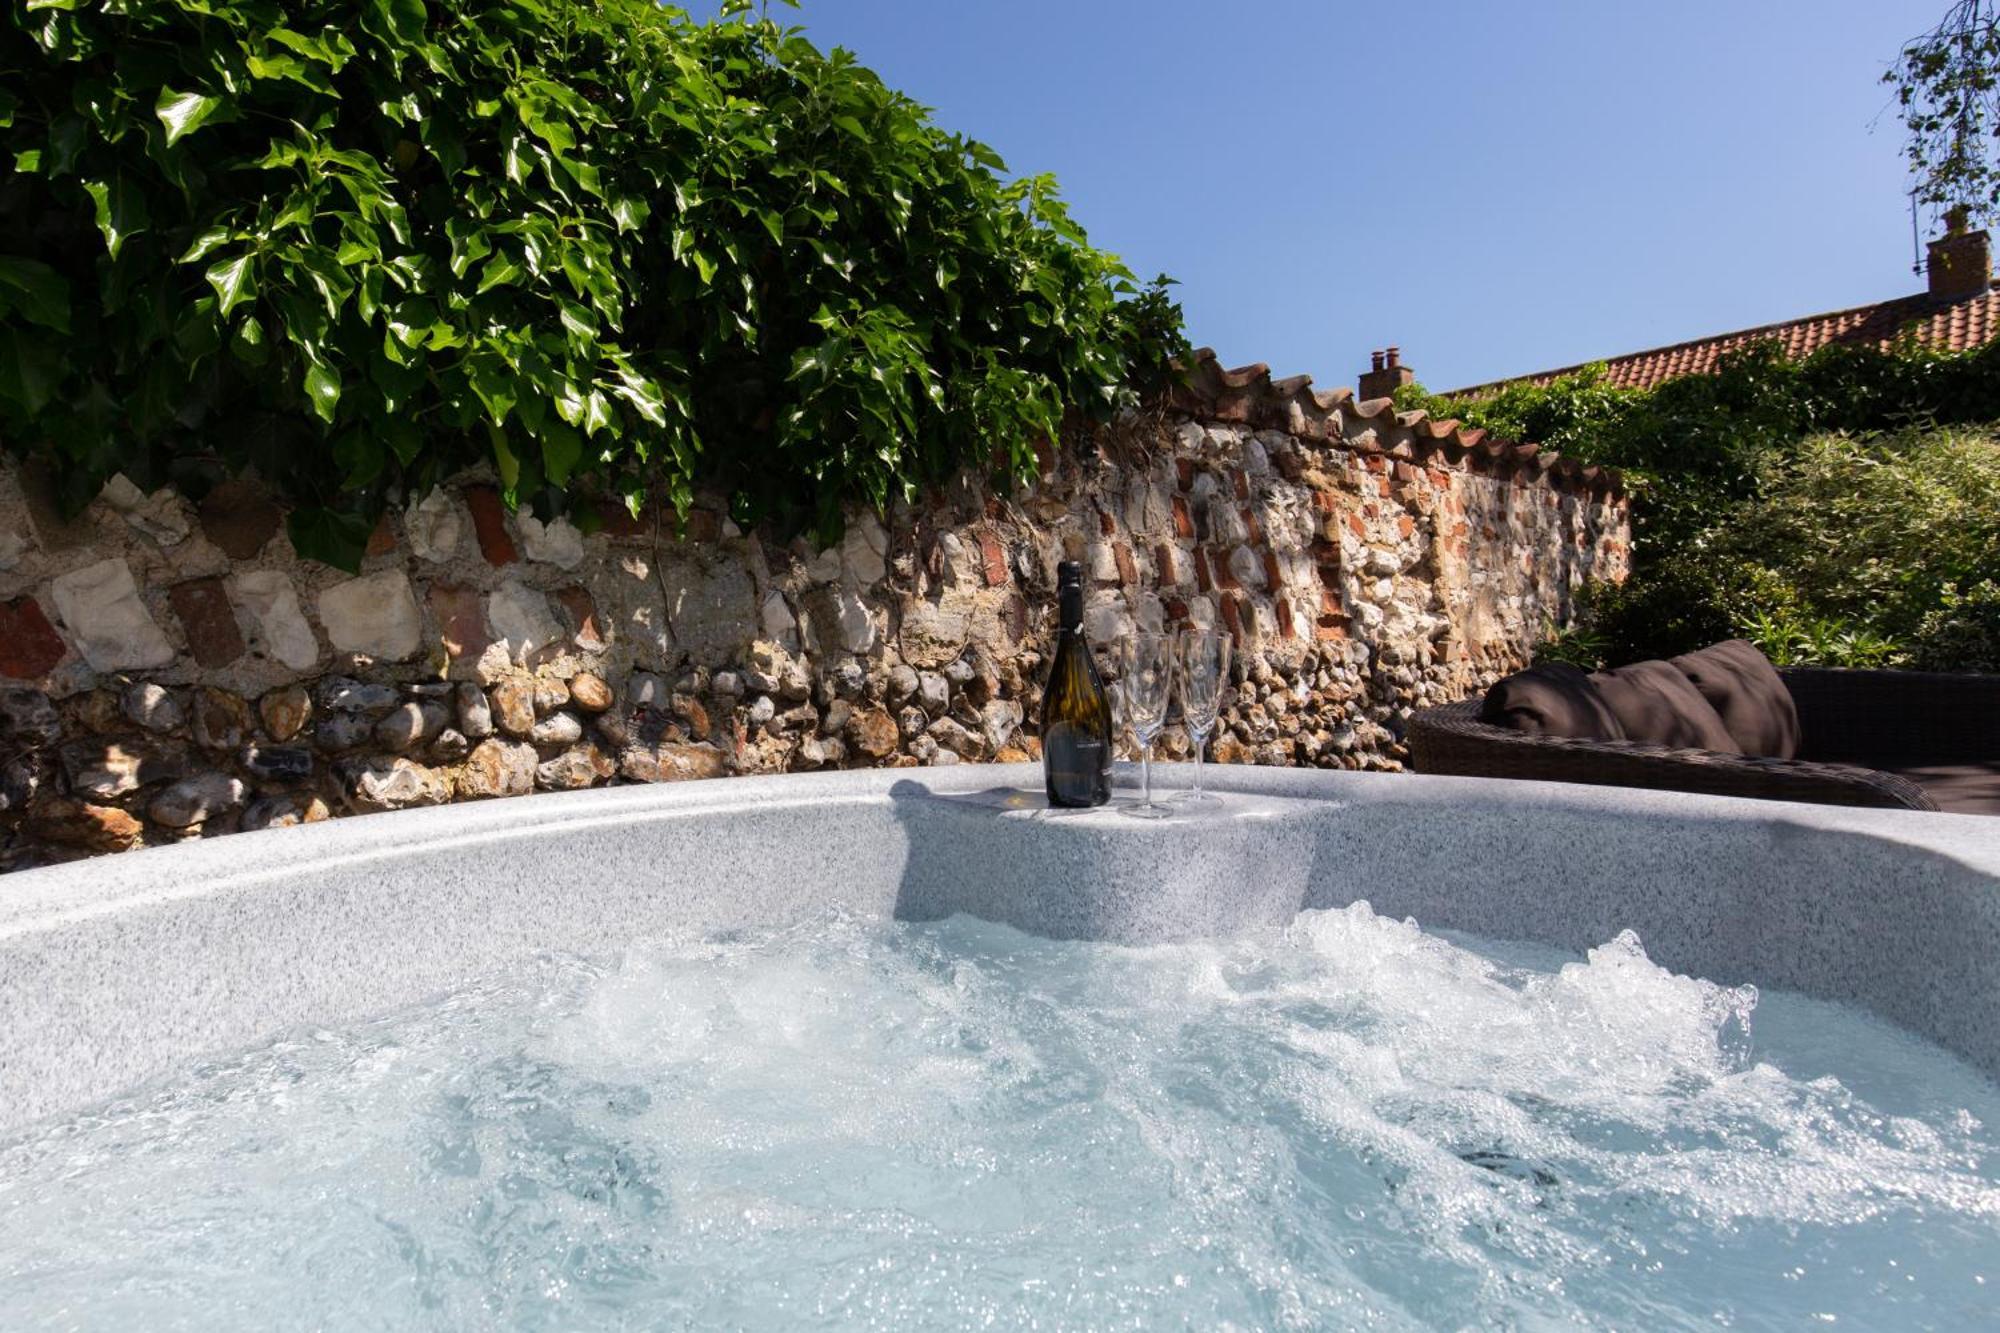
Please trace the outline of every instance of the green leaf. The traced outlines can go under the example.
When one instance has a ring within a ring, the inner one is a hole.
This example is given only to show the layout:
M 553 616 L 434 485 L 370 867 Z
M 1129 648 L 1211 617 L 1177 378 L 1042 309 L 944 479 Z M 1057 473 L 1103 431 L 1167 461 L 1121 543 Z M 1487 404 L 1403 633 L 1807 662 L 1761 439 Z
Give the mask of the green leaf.
M 335 262 L 344 267 L 356 265 L 370 259 L 379 258 L 380 248 L 371 241 L 352 236 L 344 240 L 335 255 Z
M 486 228 L 474 224 L 468 228 L 458 218 L 447 221 L 447 235 L 451 245 L 450 270 L 453 276 L 462 278 L 470 269 L 472 264 L 492 253 L 492 245 Z
M 558 300 L 560 322 L 567 332 L 580 339 L 595 339 L 598 335 L 598 326 L 588 310 L 574 301 Z
M 372 484 L 380 475 L 386 463 L 387 456 L 380 442 L 366 429 L 357 428 L 344 431 L 333 443 L 333 460 L 344 473 L 342 484 L 347 490 L 362 490 Z
M 423 0 L 368 0 L 365 11 L 364 25 L 391 39 L 399 46 L 407 46 L 422 40 L 428 17 Z
M 565 422 L 573 426 L 583 421 L 585 406 L 579 387 L 574 381 L 564 378 L 557 387 L 553 399 L 559 417 Z
M 414 348 L 425 342 L 436 319 L 436 309 L 427 301 L 417 297 L 399 303 L 387 319 L 387 333 L 403 346 Z
M 299 555 L 353 573 L 358 572 L 374 525 L 369 519 L 358 514 L 339 512 L 317 505 L 309 505 L 294 510 L 287 518 L 287 531 L 292 545 Z
M 342 392 L 342 381 L 338 372 L 324 363 L 314 363 L 309 366 L 305 377 L 304 386 L 313 410 L 321 419 L 330 423 L 334 420 Z
M 507 416 L 515 404 L 516 390 L 512 373 L 497 357 L 489 354 L 482 354 L 468 358 L 467 371 L 473 390 L 486 409 L 491 424 L 496 428 L 504 425 Z
M 566 486 L 572 472 L 583 456 L 582 440 L 574 430 L 560 422 L 547 422 L 541 437 L 544 472 L 550 482 L 558 487 Z
M 558 165 L 589 195 L 602 197 L 601 175 L 597 167 L 586 160 L 566 156 L 557 158 Z
M 356 310 L 364 322 L 372 323 L 383 302 L 387 281 L 387 271 L 379 265 L 370 265 L 364 268 L 356 292 Z
M 262 367 L 268 363 L 270 354 L 267 336 L 262 323 L 254 316 L 247 316 L 238 326 L 231 338 L 230 350 L 239 360 L 252 367 Z
M 0 398 L 12 402 L 28 417 L 37 416 L 49 402 L 62 378 L 63 370 L 60 350 L 47 339 L 18 328 L 0 326 Z
M 420 355 L 412 352 L 401 363 L 392 358 L 372 360 L 367 365 L 367 377 L 381 395 L 381 412 L 393 415 L 405 411 L 412 398 L 427 384 L 427 374 Z
M 503 159 L 503 168 L 508 180 L 518 185 L 524 185 L 532 173 L 534 148 L 518 136 L 508 139 Z
M 166 144 L 171 147 L 206 123 L 223 104 L 218 98 L 191 92 L 177 92 L 170 88 L 162 88 L 155 105 L 155 114 L 166 128 Z
M 658 427 L 666 425 L 664 405 L 657 386 L 650 381 L 629 371 L 619 370 L 617 384 L 609 386 L 614 394 L 626 400 L 647 420 Z
M 82 186 L 94 202 L 96 224 L 104 237 L 110 256 L 116 260 L 128 237 L 146 231 L 150 224 L 149 213 L 142 195 L 120 171 L 108 179 L 86 180 Z
M 246 60 L 247 67 L 252 74 L 260 78 L 279 79 L 297 84 L 329 98 L 339 96 L 330 75 L 334 67 L 325 68 L 286 56 L 263 59 L 253 56 Z
M 70 331 L 70 293 L 68 284 L 54 269 L 38 261 L 15 256 L 0 256 L 0 308 L 18 314 L 31 323 L 66 334 Z
M 90 138 L 90 126 L 82 117 L 74 113 L 66 113 L 55 118 L 50 125 L 43 165 L 50 180 L 72 173 Z
M 518 458 L 512 451 L 502 430 L 497 426 L 489 424 L 489 435 L 495 458 L 496 471 L 502 483 L 503 490 L 510 494 L 518 487 L 520 478 L 520 466 Z
M 323 305 L 308 298 L 301 292 L 280 290 L 272 293 L 269 301 L 277 307 L 286 335 L 291 342 L 311 356 L 317 356 L 327 336 L 327 319 Z
M 216 314 L 216 297 L 203 294 L 180 309 L 174 323 L 171 334 L 172 345 L 182 361 L 191 364 L 204 360 L 222 346 L 223 332 Z
M 564 153 L 575 147 L 576 140 L 573 132 L 569 126 L 555 117 L 543 114 L 541 106 L 524 103 L 520 110 L 520 117 L 524 126 L 558 153 Z
M 307 248 L 297 261 L 312 287 L 320 296 L 327 310 L 329 321 L 337 320 L 342 306 L 355 285 L 347 272 L 324 247 L 313 246 Z
M 392 416 L 378 424 L 379 431 L 401 465 L 406 468 L 411 466 L 423 455 L 424 437 L 416 423 L 404 416 Z
M 497 252 L 485 263 L 475 295 L 483 295 L 497 287 L 516 284 L 525 274 L 524 269 L 509 255 L 503 252 Z
M 264 33 L 267 39 L 313 61 L 327 65 L 333 72 L 338 72 L 352 53 L 353 47 L 329 28 L 319 36 L 310 36 L 279 26 Z
M 204 277 L 217 293 L 218 305 L 217 316 L 225 319 L 236 306 L 253 295 L 255 282 L 252 270 L 252 256 L 247 253 L 220 261 L 208 268 Z
M 518 396 L 515 403 L 515 411 L 519 420 L 530 435 L 539 437 L 548 416 L 548 401 L 539 393 L 531 391 Z M 532 385 L 533 371 L 523 371 L 522 383 Z
M 611 213 L 619 232 L 637 232 L 642 228 L 650 213 L 650 206 L 642 199 L 633 196 L 619 195 L 611 201 Z
M 967 141 L 966 152 L 976 164 L 997 173 L 1005 173 L 1007 169 L 1005 162 L 995 151 L 985 144 L 975 141 Z
M 214 226 L 200 233 L 176 262 L 186 264 L 198 261 L 230 241 L 234 235 L 231 229 L 223 226 Z

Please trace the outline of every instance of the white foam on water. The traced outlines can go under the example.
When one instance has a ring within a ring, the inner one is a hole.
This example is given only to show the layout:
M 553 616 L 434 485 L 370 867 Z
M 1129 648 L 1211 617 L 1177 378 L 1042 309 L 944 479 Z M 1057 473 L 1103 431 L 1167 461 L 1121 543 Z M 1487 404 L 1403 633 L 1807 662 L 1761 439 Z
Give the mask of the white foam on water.
M 1139 949 L 1047 941 L 965 917 L 925 926 L 829 919 L 774 933 L 651 941 L 606 964 L 551 958 L 418 1009 L 345 1031 L 302 1033 L 0 1145 L 0 1309 L 9 1328 L 1069 1328 L 1792 1327 L 1830 1317 L 1860 1328 L 2000 1326 L 2000 1187 L 1994 1153 L 2000 1089 L 1936 1049 L 1844 1008 L 1667 974 L 1626 934 L 1581 958 L 1424 932 L 1357 905 L 1231 940 Z

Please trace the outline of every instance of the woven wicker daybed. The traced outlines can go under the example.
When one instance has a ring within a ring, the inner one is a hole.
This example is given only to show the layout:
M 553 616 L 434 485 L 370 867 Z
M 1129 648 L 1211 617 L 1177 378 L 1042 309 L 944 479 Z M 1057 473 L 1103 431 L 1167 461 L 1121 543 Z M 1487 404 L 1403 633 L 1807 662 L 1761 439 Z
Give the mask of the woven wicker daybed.
M 1794 668 L 1773 672 L 1796 715 L 1796 748 L 1789 757 L 1744 752 L 1760 747 L 1727 742 L 1719 749 L 1589 735 L 1533 734 L 1518 727 L 1494 701 L 1505 680 L 1490 695 L 1416 713 L 1409 721 L 1408 743 L 1418 772 L 1665 789 L 1761 799 L 2000 815 L 2000 676 Z M 1581 679 L 1600 682 L 1613 672 Z

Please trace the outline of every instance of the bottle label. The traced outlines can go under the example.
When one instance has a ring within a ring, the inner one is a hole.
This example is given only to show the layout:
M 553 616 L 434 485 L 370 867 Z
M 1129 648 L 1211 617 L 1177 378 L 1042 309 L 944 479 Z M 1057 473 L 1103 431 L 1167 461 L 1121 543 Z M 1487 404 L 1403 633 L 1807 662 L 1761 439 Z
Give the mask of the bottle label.
M 1110 750 L 1093 731 L 1068 723 L 1055 723 L 1043 740 L 1044 765 L 1050 799 L 1058 804 L 1073 806 L 1092 806 L 1105 803 L 1110 793 Z

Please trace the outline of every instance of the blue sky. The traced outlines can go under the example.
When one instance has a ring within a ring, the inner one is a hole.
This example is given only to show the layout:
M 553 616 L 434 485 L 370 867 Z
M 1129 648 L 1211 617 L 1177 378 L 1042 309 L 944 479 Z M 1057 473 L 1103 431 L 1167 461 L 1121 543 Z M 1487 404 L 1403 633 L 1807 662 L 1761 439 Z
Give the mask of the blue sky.
M 1191 335 L 1230 362 L 1267 361 L 1277 374 L 1311 373 L 1320 384 L 1352 384 L 1371 349 L 1396 342 L 1427 385 L 1444 389 L 1916 291 L 1900 128 L 1879 75 L 1902 42 L 1937 22 L 1946 0 L 1371 0 L 808 0 L 791 14 L 821 46 L 843 45 L 951 127 L 992 144 L 1016 171 L 1053 171 L 1095 243 L 1122 254 L 1138 272 L 1178 277 Z

